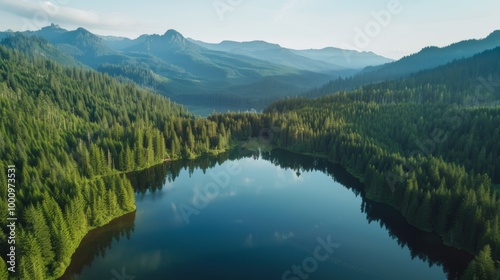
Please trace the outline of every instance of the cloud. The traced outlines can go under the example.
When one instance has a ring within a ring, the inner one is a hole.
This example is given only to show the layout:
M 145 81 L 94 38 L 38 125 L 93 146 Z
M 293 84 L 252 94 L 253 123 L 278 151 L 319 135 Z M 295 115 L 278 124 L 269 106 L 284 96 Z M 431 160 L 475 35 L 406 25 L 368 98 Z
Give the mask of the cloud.
M 120 29 L 135 24 L 126 15 L 114 13 L 99 13 L 94 11 L 78 9 L 60 5 L 60 1 L 66 3 L 68 0 L 40 1 L 34 1 L 26 0 L 22 1 L 16 0 L 0 0 L 0 4 L 3 11 L 11 13 L 24 18 L 25 20 L 23 29 L 36 30 L 48 25 L 52 22 L 60 24 L 69 24 L 77 26 L 93 27 L 103 29 Z
M 293 238 L 295 237 L 295 233 L 291 232 L 291 231 L 287 233 L 280 233 L 279 231 L 275 231 L 274 234 L 274 236 L 275 240 L 280 241 L 286 241 L 288 239 Z
M 153 252 L 147 252 L 138 256 L 138 263 L 142 270 L 155 271 L 160 267 L 161 262 L 162 258 L 160 250 L 156 250 Z
M 254 242 L 253 235 L 251 234 L 249 234 L 245 240 L 245 246 L 248 247 L 254 247 Z
M 246 177 L 244 178 L 243 179 L 245 185 L 249 185 L 254 184 L 252 183 L 256 180 L 253 178 Z

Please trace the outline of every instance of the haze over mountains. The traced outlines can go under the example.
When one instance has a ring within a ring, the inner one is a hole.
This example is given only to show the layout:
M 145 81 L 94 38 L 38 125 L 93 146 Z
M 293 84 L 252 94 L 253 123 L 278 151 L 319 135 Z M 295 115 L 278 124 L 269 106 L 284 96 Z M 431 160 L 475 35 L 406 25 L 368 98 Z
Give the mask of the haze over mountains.
M 361 53 L 350 51 L 350 63 L 345 59 L 343 50 L 331 48 L 317 51 L 331 59 L 317 59 L 307 51 L 297 51 L 283 48 L 278 45 L 260 41 L 242 43 L 225 41 L 220 44 L 209 44 L 188 39 L 174 30 L 169 30 L 163 34 L 143 35 L 135 39 L 110 36 L 98 36 L 82 28 L 70 31 L 53 24 L 36 31 L 16 32 L 0 32 L 0 38 L 5 39 L 2 44 L 16 47 L 34 55 L 39 55 L 54 59 L 63 64 L 71 66 L 83 65 L 109 74 L 131 80 L 145 86 L 152 87 L 176 101 L 192 105 L 197 103 L 210 104 L 226 104 L 231 109 L 241 108 L 262 107 L 270 101 L 282 97 L 295 95 L 314 87 L 319 86 L 335 78 L 351 75 L 369 65 L 381 64 L 392 60 L 370 53 Z M 44 38 L 47 42 L 34 39 L 34 36 Z
M 461 58 L 465 58 L 500 45 L 500 31 L 494 32 L 485 39 L 464 41 L 443 48 L 429 47 L 419 52 L 396 61 L 368 52 L 359 52 L 331 47 L 318 50 L 295 50 L 284 48 L 278 45 L 262 41 L 242 42 L 226 41 L 216 44 L 203 42 L 186 38 L 175 30 L 169 30 L 163 34 L 143 35 L 135 39 L 111 36 L 101 36 L 94 34 L 83 28 L 70 31 L 53 24 L 36 31 L 16 32 L 0 32 L 1 44 L 18 49 L 27 53 L 52 59 L 64 65 L 90 68 L 152 88 L 175 101 L 185 104 L 197 113 L 196 109 L 203 108 L 199 112 L 203 115 L 212 111 L 260 109 L 272 101 L 283 97 L 301 95 L 318 96 L 340 90 L 355 88 L 369 83 L 400 78 L 419 71 L 436 67 Z
M 276 44 L 268 43 L 264 41 L 239 42 L 231 41 L 224 41 L 218 44 L 207 43 L 190 39 L 188 39 L 196 44 L 209 49 L 248 56 L 256 59 L 269 61 L 278 64 L 291 67 L 318 72 L 333 73 L 336 71 L 350 69 L 355 70 L 364 68 L 368 66 L 385 64 L 393 60 L 375 54 L 371 52 L 361 52 L 330 47 L 322 49 L 296 50 L 284 48 Z
M 424 48 L 420 52 L 404 57 L 399 60 L 381 65 L 367 67 L 352 77 L 344 78 L 340 78 L 332 81 L 320 88 L 310 91 L 306 96 L 320 96 L 342 90 L 348 90 L 357 88 L 363 85 L 402 78 L 421 71 L 435 68 L 452 62 L 459 59 L 468 58 L 485 51 L 493 49 L 500 46 L 500 29 L 493 32 L 484 39 L 476 40 L 467 40 L 455 43 L 448 46 L 439 48 L 434 46 Z
M 441 237 L 428 239 L 409 254 L 437 267 L 442 265 L 449 279 L 492 279 L 500 273 L 500 184 L 500 30 L 483 39 L 462 41 L 443 48 L 429 47 L 394 62 L 372 53 L 343 50 L 332 47 L 319 50 L 292 50 L 265 41 L 206 43 L 187 38 L 173 29 L 162 34 L 143 35 L 135 39 L 96 35 L 83 28 L 69 31 L 52 24 L 38 31 L 0 32 L 0 114 L 5 121 L 0 122 L 0 169 L 18 170 L 16 177 L 19 186 L 32 186 L 16 193 L 16 207 L 19 211 L 19 273 L 13 279 L 58 279 L 68 268 L 73 254 L 89 231 L 136 209 L 132 180 L 124 174 L 164 163 L 162 168 L 176 160 L 204 156 L 200 163 L 206 171 L 207 158 L 221 164 L 233 150 L 245 156 L 247 147 L 261 154 L 260 145 L 320 157 L 339 164 L 358 181 L 352 191 L 366 199 L 384 203 L 395 209 L 399 221 L 404 218 L 403 232 L 411 226 Z M 446 263 L 457 255 L 436 253 L 435 244 L 441 244 L 463 250 L 476 257 L 463 274 L 463 265 L 456 271 L 447 269 Z M 199 118 L 195 116 L 230 110 L 249 110 L 253 108 L 263 113 L 222 113 Z M 6 261 L 0 261 L 0 279 L 7 279 Z M 289 162 L 295 179 L 305 169 Z M 4 228 L 0 233 L 0 243 L 5 245 L 10 230 Z M 280 254 L 271 257 L 279 260 L 278 271 L 283 268 Z M 0 187 L 0 195 L 6 197 L 8 189 Z M 194 261 L 185 266 L 190 268 L 201 263 Z M 4 173 L 0 173 L 0 181 L 8 181 Z M 391 229 L 387 228 L 390 237 L 398 236 Z M 214 254 L 219 254 L 221 247 L 215 246 Z

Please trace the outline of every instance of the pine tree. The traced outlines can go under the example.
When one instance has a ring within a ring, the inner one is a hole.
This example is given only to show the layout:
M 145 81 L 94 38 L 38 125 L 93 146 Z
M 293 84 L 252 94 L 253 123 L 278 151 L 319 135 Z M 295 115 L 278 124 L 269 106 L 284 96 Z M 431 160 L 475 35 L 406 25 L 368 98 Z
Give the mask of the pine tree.
M 492 259 L 491 254 L 491 249 L 489 245 L 486 245 L 479 253 L 475 258 L 468 266 L 462 278 L 464 280 L 490 280 L 494 279 L 495 273 L 495 265 Z
M 36 242 L 40 248 L 51 248 L 51 242 L 50 231 L 42 211 L 43 211 L 39 206 L 36 210 L 34 206 L 28 206 L 24 211 L 24 218 L 27 222 L 27 227 L 33 234 L 36 240 Z M 43 262 L 43 265 L 47 267 L 54 262 L 55 255 L 52 250 L 41 250 L 41 254 Z

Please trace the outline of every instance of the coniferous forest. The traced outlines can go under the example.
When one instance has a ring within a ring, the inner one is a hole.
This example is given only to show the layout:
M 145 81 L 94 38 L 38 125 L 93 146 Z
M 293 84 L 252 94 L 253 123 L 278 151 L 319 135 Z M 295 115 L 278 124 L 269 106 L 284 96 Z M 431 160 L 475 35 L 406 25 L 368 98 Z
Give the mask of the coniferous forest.
M 220 124 L 207 120 L 190 116 L 184 108 L 171 102 L 167 99 L 129 84 L 121 84 L 106 75 L 92 71 L 73 68 L 64 68 L 51 61 L 29 57 L 17 51 L 0 47 L 0 137 L 0 169 L 5 170 L 10 164 L 16 167 L 16 183 L 19 187 L 16 194 L 16 214 L 20 221 L 17 225 L 18 255 L 16 276 L 20 279 L 51 279 L 61 275 L 69 264 L 71 256 L 84 236 L 90 229 L 104 225 L 114 218 L 135 210 L 134 192 L 123 172 L 138 170 L 166 161 L 181 158 L 192 158 L 205 153 L 217 153 L 228 148 L 230 133 Z M 8 253 L 7 228 L 0 232 L 3 256 Z M 7 270 L 3 260 L 0 278 L 6 279 Z M 6 173 L 2 171 L 0 178 L 1 182 L 7 182 Z M 7 188 L 0 188 L 1 196 L 7 197 Z M 4 202 L 1 212 L 6 215 L 8 208 Z
M 457 61 L 434 70 L 419 73 L 410 78 L 366 86 L 351 92 L 341 92 L 316 99 L 294 98 L 275 102 L 266 109 L 263 114 L 226 114 L 210 116 L 210 120 L 223 123 L 239 139 L 258 137 L 277 146 L 294 152 L 324 156 L 339 163 L 363 182 L 365 186 L 364 192 L 369 199 L 386 203 L 398 210 L 409 223 L 421 229 L 439 234 L 447 244 L 470 252 L 478 256 L 467 269 L 464 279 L 493 279 L 495 267 L 493 260 L 500 260 L 500 195 L 493 185 L 500 183 L 500 149 L 497 142 L 500 137 L 500 94 L 498 80 L 500 72 L 500 47 L 469 59 Z
M 62 275 L 69 264 L 71 256 L 89 230 L 106 224 L 115 218 L 135 210 L 134 191 L 125 173 L 146 168 L 167 161 L 219 153 L 254 136 L 279 148 L 299 153 L 322 156 L 339 163 L 364 183 L 364 194 L 369 199 L 385 203 L 398 210 L 409 223 L 423 230 L 438 233 L 446 244 L 468 251 L 476 256 L 464 275 L 464 279 L 491 279 L 495 272 L 495 261 L 500 261 L 500 200 L 494 185 L 500 184 L 500 96 L 498 80 L 500 73 L 500 48 L 484 52 L 468 59 L 458 60 L 437 69 L 420 72 L 407 78 L 369 85 L 347 92 L 339 92 L 314 99 L 290 98 L 274 102 L 261 113 L 236 113 L 214 114 L 207 118 L 193 117 L 185 108 L 147 90 L 130 83 L 122 83 L 104 74 L 81 68 L 64 67 L 52 61 L 26 55 L 17 51 L 0 46 L 0 170 L 15 165 L 16 177 L 16 199 L 18 254 L 16 277 L 20 279 L 53 279 Z M 8 254 L 8 231 L 4 228 L 0 233 L 3 258 Z M 0 265 L 0 279 L 7 279 L 7 271 L 3 260 Z M 7 182 L 6 173 L 0 171 L 0 182 Z M 0 196 L 7 197 L 7 188 L 0 188 Z M 7 204 L 1 204 L 1 213 L 8 213 Z

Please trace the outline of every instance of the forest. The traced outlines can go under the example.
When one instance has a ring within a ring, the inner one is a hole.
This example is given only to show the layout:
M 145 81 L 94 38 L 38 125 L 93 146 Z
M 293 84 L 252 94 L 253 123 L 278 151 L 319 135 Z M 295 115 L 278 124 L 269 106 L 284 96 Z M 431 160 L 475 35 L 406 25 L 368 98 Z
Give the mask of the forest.
M 122 84 L 106 75 L 83 69 L 63 67 L 54 62 L 35 57 L 29 57 L 19 52 L 0 46 L 0 153 L 0 169 L 5 171 L 10 164 L 16 166 L 16 208 L 18 219 L 16 233 L 18 258 L 15 275 L 19 279 L 53 279 L 62 275 L 69 264 L 70 258 L 82 239 L 89 230 L 104 225 L 114 218 L 135 210 L 134 191 L 124 172 L 143 169 L 165 161 L 183 158 L 192 158 L 204 154 L 216 154 L 229 148 L 230 133 L 223 125 L 189 115 L 185 108 L 171 102 L 165 98 L 131 84 Z M 0 236 L 1 251 L 7 253 L 7 228 L 3 226 Z M 0 263 L 0 279 L 7 279 L 5 261 Z M 0 210 L 7 217 L 7 204 L 2 202 Z M 0 181 L 7 182 L 7 173 L 2 171 L 0 175 Z M 0 188 L 0 196 L 7 197 L 7 188 Z
M 350 92 L 341 92 L 316 99 L 294 98 L 274 102 L 261 114 L 222 114 L 209 116 L 210 120 L 224 123 L 236 138 L 243 140 L 249 137 L 257 137 L 278 147 L 299 153 L 322 156 L 340 164 L 364 183 L 364 192 L 367 198 L 388 204 L 399 211 L 409 223 L 421 229 L 439 234 L 445 243 L 477 255 L 477 259 L 470 264 L 463 279 L 492 279 L 495 267 L 493 261 L 500 261 L 500 204 L 499 195 L 492 186 L 500 182 L 500 148 L 497 142 L 500 137 L 500 96 L 498 78 L 500 71 L 500 47 L 478 55 L 470 59 L 460 60 L 434 70 L 421 72 L 409 78 L 365 86 Z
M 17 51 L 0 46 L 0 170 L 12 165 L 16 166 L 16 191 L 18 264 L 15 275 L 19 279 L 54 279 L 62 275 L 69 264 L 71 256 L 89 230 L 105 225 L 113 219 L 135 210 L 134 191 L 126 173 L 144 169 L 166 161 L 194 158 L 203 154 L 216 155 L 243 141 L 255 137 L 276 147 L 299 153 L 320 156 L 340 164 L 364 183 L 363 193 L 368 199 L 385 203 L 398 210 L 409 223 L 421 229 L 439 234 L 446 244 L 465 250 L 477 256 L 467 269 L 464 279 L 492 279 L 496 262 L 500 260 L 500 200 L 493 186 L 500 183 L 500 148 L 497 142 L 500 137 L 500 97 L 498 79 L 500 72 L 500 48 L 402 79 L 375 84 L 314 99 L 290 98 L 274 102 L 262 113 L 236 113 L 214 114 L 206 118 L 197 118 L 189 114 L 185 108 L 149 91 L 130 83 L 121 83 L 107 75 L 81 68 L 67 68 L 49 60 L 29 56 Z M 2 257 L 7 255 L 7 228 L 3 228 L 0 234 Z M 0 262 L 0 278 L 6 279 L 6 263 Z M 7 172 L 0 172 L 0 182 L 7 182 Z M 7 216 L 7 204 L 0 204 L 0 212 Z M 7 197 L 6 188 L 0 188 L 0 196 Z

